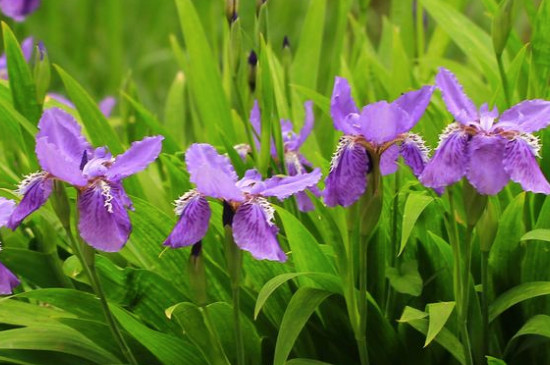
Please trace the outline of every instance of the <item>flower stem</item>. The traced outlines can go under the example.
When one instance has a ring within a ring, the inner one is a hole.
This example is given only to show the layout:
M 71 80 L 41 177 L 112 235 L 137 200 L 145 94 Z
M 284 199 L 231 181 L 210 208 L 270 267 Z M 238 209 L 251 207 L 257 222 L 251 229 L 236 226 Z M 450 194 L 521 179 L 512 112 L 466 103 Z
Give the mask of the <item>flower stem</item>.
M 231 281 L 231 285 L 233 306 L 233 311 L 234 333 L 236 345 L 237 359 L 237 365 L 245 365 L 245 355 L 243 338 L 240 317 L 240 280 L 242 265 L 242 253 L 234 241 L 231 227 L 227 224 L 225 227 L 225 250 L 228 269 Z
M 138 365 L 137 361 L 133 355 L 122 334 L 111 312 L 104 293 L 101 286 L 99 277 L 96 272 L 94 250 L 82 241 L 76 239 L 71 229 L 69 201 L 63 186 L 56 186 L 56 191 L 54 195 L 54 208 L 69 239 L 72 250 L 79 260 L 87 276 L 91 286 L 95 294 L 100 300 L 103 311 L 109 327 L 114 338 L 119 346 L 122 353 L 130 365 Z
M 482 355 L 489 355 L 489 317 L 488 312 L 489 300 L 488 296 L 489 284 L 488 261 L 489 261 L 489 251 L 481 250 L 481 273 L 482 289 L 481 300 L 482 322 Z
M 129 364 L 138 365 L 138 363 L 125 340 L 110 309 L 101 285 L 100 280 L 95 267 L 95 258 L 93 249 L 80 240 L 77 241 L 71 231 L 72 230 L 66 228 L 67 233 L 71 241 L 73 249 L 85 271 L 95 294 L 100 300 L 103 312 L 110 330 L 120 349 Z
M 367 258 L 368 250 L 368 243 L 379 222 L 382 206 L 382 177 L 380 171 L 380 157 L 374 153 L 369 154 L 372 166 L 372 170 L 369 176 L 369 183 L 365 198 L 360 208 L 360 225 L 359 256 L 359 297 L 358 304 L 359 324 L 358 333 L 356 333 L 356 338 L 358 342 L 361 364 L 364 365 L 369 364 L 366 334 L 368 310 L 367 289 L 368 262 Z
M 462 291 L 461 296 L 461 303 L 459 313 L 459 320 L 462 327 L 462 339 L 464 348 L 466 363 L 468 365 L 473 363 L 471 344 L 468 328 L 468 317 L 470 278 L 470 273 L 472 250 L 472 240 L 473 226 L 468 225 L 463 245 L 463 255 L 462 282 L 461 287 Z

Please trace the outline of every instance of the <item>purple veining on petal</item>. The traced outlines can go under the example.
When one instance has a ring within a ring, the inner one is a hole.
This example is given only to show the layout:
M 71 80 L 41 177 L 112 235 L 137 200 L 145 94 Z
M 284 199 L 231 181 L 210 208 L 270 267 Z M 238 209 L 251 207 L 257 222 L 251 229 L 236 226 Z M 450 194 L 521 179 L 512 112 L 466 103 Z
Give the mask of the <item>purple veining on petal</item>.
M 131 230 L 131 223 L 126 209 L 128 205 L 129 200 L 123 189 L 122 185 L 118 184 L 110 184 L 104 181 L 100 181 L 80 193 L 78 200 L 79 218 L 78 226 L 80 234 L 84 241 L 93 247 L 99 250 L 109 252 L 115 252 L 120 250 L 128 240 Z
M 255 198 L 244 203 L 236 210 L 232 225 L 233 233 L 233 237 L 237 246 L 241 249 L 250 252 L 254 258 L 261 260 L 265 259 L 274 261 L 285 262 L 287 258 L 281 249 L 277 239 L 278 228 L 274 222 L 274 210 L 269 203 L 263 198 Z
M 448 70 L 440 66 L 436 79 L 436 87 L 442 91 L 443 99 L 449 112 L 454 116 L 457 121 L 464 125 L 468 125 L 478 119 L 478 113 L 474 104 L 464 92 L 462 87 L 459 83 L 454 75 Z
M 499 136 L 494 136 L 478 134 L 473 137 L 468 145 L 468 162 L 466 174 L 468 180 L 476 189 L 480 193 L 486 195 L 495 195 L 505 187 L 509 180 L 509 174 L 505 171 L 503 163 L 504 147 L 506 143 L 505 139 Z
M 550 185 L 541 170 L 536 160 L 540 146 L 539 146 L 537 138 L 529 134 L 524 134 L 506 142 L 503 163 L 506 171 L 509 175 L 511 180 L 520 184 L 524 190 L 536 193 L 550 194 Z
M 190 181 L 196 185 L 198 191 L 207 196 L 228 200 L 239 201 L 243 200 L 242 194 L 236 185 L 238 178 L 228 157 L 220 154 L 211 145 L 205 144 L 193 144 L 187 149 L 185 158 L 187 167 L 190 174 Z
M 504 127 L 506 129 L 529 133 L 534 132 L 546 127 L 550 124 L 550 101 L 536 99 L 521 102 L 503 112 L 500 117 L 499 122 L 495 124 L 494 128 Z
M 38 209 L 45 204 L 52 190 L 53 185 L 53 181 L 49 178 L 45 172 L 39 172 L 27 176 L 20 184 L 17 191 L 23 197 L 12 213 L 7 224 L 8 228 L 15 230 L 27 216 Z
M 450 185 L 460 180 L 466 172 L 466 168 L 468 161 L 467 149 L 468 137 L 457 124 L 450 124 L 440 137 L 439 145 L 432 158 L 425 167 L 423 172 L 419 179 L 425 186 L 437 189 Z
M 479 124 L 482 130 L 489 132 L 493 129 L 492 128 L 494 121 L 498 116 L 499 115 L 498 110 L 496 106 L 491 110 L 490 111 L 488 105 L 489 104 L 485 103 L 480 107 L 479 114 Z
M 169 246 L 175 248 L 186 246 L 193 245 L 200 241 L 205 235 L 208 229 L 209 222 L 211 215 L 211 211 L 207 200 L 201 196 L 199 192 L 195 190 L 191 190 L 180 197 L 175 203 L 176 206 L 175 211 L 179 218 L 178 222 L 164 243 L 165 246 Z
M 330 171 L 325 181 L 325 185 L 324 196 L 326 205 L 333 207 L 337 205 L 348 206 L 356 202 L 366 189 L 367 182 L 366 177 L 369 170 L 369 160 L 364 147 L 354 142 L 352 137 L 345 136 L 341 138 L 337 149 L 332 159 Z
M 420 176 L 429 160 L 428 154 L 429 150 L 420 136 L 415 134 L 411 133 L 404 139 L 400 146 L 400 153 L 403 157 L 404 161 L 411 169 L 416 177 Z

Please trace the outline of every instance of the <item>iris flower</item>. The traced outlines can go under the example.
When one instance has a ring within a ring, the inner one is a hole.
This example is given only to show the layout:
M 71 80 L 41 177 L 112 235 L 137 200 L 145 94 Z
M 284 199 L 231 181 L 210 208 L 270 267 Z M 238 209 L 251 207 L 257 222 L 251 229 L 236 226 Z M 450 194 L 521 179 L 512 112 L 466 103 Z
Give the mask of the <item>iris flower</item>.
M 32 56 L 34 44 L 34 40 L 33 37 L 26 37 L 21 44 L 21 48 L 25 61 L 29 62 Z M 4 52 L 0 57 L 0 78 L 4 79 L 8 79 L 7 60 L 7 56 Z
M 281 126 L 284 151 L 284 160 L 286 170 L 290 176 L 300 175 L 308 172 L 313 168 L 312 164 L 308 161 L 300 151 L 301 147 L 312 132 L 314 120 L 313 105 L 311 101 L 307 101 L 304 105 L 306 115 L 303 127 L 299 133 L 294 132 L 291 120 L 280 120 Z M 257 101 L 255 101 L 250 117 L 250 121 L 254 129 L 254 139 L 257 149 L 260 150 L 260 143 L 257 136 L 261 135 L 261 116 L 259 106 Z M 302 211 L 309 211 L 315 209 L 312 202 L 305 191 L 301 191 L 296 194 L 298 208 Z M 250 147 L 246 145 L 235 146 L 241 157 L 245 156 L 250 151 Z M 278 158 L 274 142 L 272 140 L 271 145 L 271 154 L 274 159 Z M 316 186 L 312 186 L 309 190 L 317 196 L 322 195 Z
M 111 116 L 113 110 L 116 105 L 116 99 L 111 96 L 107 96 L 99 102 L 98 106 L 103 115 L 107 118 Z M 69 108 L 76 109 L 75 105 L 68 99 L 64 96 L 60 94 L 52 92 L 50 92 L 46 95 L 50 98 L 56 100 L 56 101 L 69 107 Z
M 346 79 L 337 77 L 335 83 L 331 100 L 331 114 L 336 129 L 344 132 L 344 136 L 340 138 L 339 144 L 333 156 L 329 174 L 325 181 L 325 203 L 329 206 L 348 206 L 356 202 L 366 189 L 367 183 L 367 175 L 372 169 L 372 158 L 376 156 L 380 157 L 380 171 L 382 175 L 394 173 L 397 169 L 397 160 L 400 154 L 416 176 L 421 174 L 428 159 L 428 150 L 420 136 L 409 132 L 420 119 L 429 103 L 433 90 L 433 86 L 425 86 L 420 89 L 406 93 L 393 102 L 381 101 L 366 105 L 360 112 L 352 98 L 349 84 Z
M 254 258 L 286 262 L 286 256 L 280 247 L 276 237 L 279 230 L 274 221 L 274 209 L 266 198 L 275 197 L 281 200 L 316 184 L 321 176 L 320 170 L 316 169 L 310 173 L 292 176 L 276 176 L 263 181 L 257 170 L 248 170 L 240 181 L 227 156 L 221 155 L 209 144 L 192 144 L 185 154 L 187 168 L 190 174 L 190 180 L 197 187 L 183 195 L 175 202 L 175 212 L 179 217 L 177 224 L 163 244 L 174 248 L 192 245 L 201 241 L 208 229 L 211 211 L 206 197 L 221 199 L 234 211 L 231 223 L 234 241 L 238 247 L 251 253 Z
M 19 22 L 23 21 L 26 17 L 33 12 L 40 6 L 41 0 L 0 0 L 0 9 L 4 15 L 8 16 Z
M 435 188 L 441 188 L 459 181 L 464 175 L 480 194 L 495 195 L 504 188 L 509 180 L 519 183 L 527 191 L 550 194 L 550 186 L 540 169 L 536 159 L 539 155 L 540 145 L 538 139 L 532 134 L 550 124 L 550 102 L 543 100 L 529 100 L 521 102 L 505 111 L 499 116 L 498 109 L 489 110 L 487 104 L 483 104 L 478 110 L 465 93 L 453 74 L 448 70 L 441 67 L 435 81 L 437 86 L 441 91 L 447 108 L 457 121 L 450 124 L 440 137 L 439 145 L 433 157 L 426 167 L 420 179 L 424 185 Z
M 144 169 L 156 159 L 161 150 L 163 137 L 159 136 L 145 138 L 138 142 L 134 142 L 126 152 L 115 157 L 104 147 L 93 148 L 82 134 L 80 126 L 71 115 L 58 108 L 53 108 L 44 111 L 39 123 L 39 132 L 36 137 L 36 152 L 42 171 L 27 176 L 19 186 L 18 193 L 23 197 L 8 221 L 8 228 L 16 229 L 24 218 L 44 204 L 51 193 L 54 180 L 64 181 L 74 186 L 78 191 L 79 228 L 80 235 L 88 244 L 100 250 L 111 252 L 120 250 L 128 239 L 131 229 L 127 208 L 132 209 L 131 202 L 122 185 L 123 179 Z
M 0 295 L 7 295 L 11 294 L 14 288 L 18 286 L 20 282 L 14 274 L 0 262 Z M 8 221 L 9 217 L 12 213 L 15 207 L 15 202 L 4 198 L 0 196 L 0 228 L 6 225 Z

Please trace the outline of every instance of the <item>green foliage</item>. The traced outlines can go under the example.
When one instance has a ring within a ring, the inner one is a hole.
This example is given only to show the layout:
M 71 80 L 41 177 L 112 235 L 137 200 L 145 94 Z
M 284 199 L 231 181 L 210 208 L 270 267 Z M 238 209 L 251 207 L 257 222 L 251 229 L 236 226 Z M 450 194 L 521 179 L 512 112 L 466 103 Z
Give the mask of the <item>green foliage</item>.
M 7 62 L 7 80 L 0 80 L 0 195 L 20 201 L 14 190 L 22 176 L 40 169 L 34 152 L 38 121 L 44 108 L 60 107 L 75 115 L 93 146 L 106 146 L 116 156 L 133 141 L 156 133 L 164 136 L 162 154 L 154 165 L 123 183 L 134 205 L 131 239 L 120 252 L 91 254 L 110 309 L 131 352 L 141 364 L 237 364 L 238 354 L 232 312 L 232 289 L 225 257 L 221 205 L 213 200 L 209 231 L 201 243 L 206 282 L 206 303 L 196 296 L 191 274 L 194 263 L 189 248 L 169 249 L 161 246 L 177 221 L 170 202 L 192 188 L 183 155 L 191 142 L 209 143 L 230 157 L 240 177 L 248 168 L 257 168 L 264 177 L 285 173 L 281 119 L 290 120 L 296 132 L 303 126 L 305 100 L 314 101 L 315 129 L 300 151 L 326 176 L 340 133 L 333 128 L 330 97 L 335 76 L 347 77 L 359 107 L 380 100 L 394 100 L 404 92 L 432 83 L 439 66 L 453 70 L 477 105 L 487 102 L 502 111 L 523 99 L 550 98 L 550 1 L 440 1 L 288 0 L 238 1 L 238 18 L 228 23 L 224 1 L 180 0 L 170 1 L 120 0 L 107 2 L 48 0 L 22 24 L 3 17 L 3 46 Z M 400 161 L 398 173 L 384 177 L 384 197 L 380 221 L 370 237 L 362 237 L 360 206 L 329 208 L 311 193 L 315 211 L 299 212 L 294 198 L 282 202 L 269 200 L 275 207 L 279 241 L 289 260 L 285 263 L 257 261 L 244 251 L 240 287 L 240 316 L 247 364 L 310 365 L 359 363 L 357 339 L 365 336 L 371 364 L 468 364 L 455 276 L 463 267 L 452 260 L 463 253 L 469 226 L 479 221 L 471 232 L 472 264 L 463 293 L 469 292 L 467 318 L 474 364 L 550 364 L 550 251 L 550 198 L 525 192 L 512 183 L 475 213 L 461 202 L 486 197 L 470 196 L 461 181 L 440 196 L 423 187 Z M 0 299 L 0 362 L 15 364 L 119 364 L 126 360 L 112 333 L 92 284 L 73 246 L 71 232 L 77 233 L 75 203 L 78 192 L 68 189 L 70 225 L 59 219 L 55 204 L 46 204 L 13 232 L 2 227 L 0 259 L 22 282 L 13 295 Z M 424 116 L 414 128 L 434 149 L 441 131 L 452 121 L 437 90 Z M 35 48 L 32 60 L 26 61 L 19 44 L 30 34 L 43 41 L 48 52 L 43 60 Z M 257 150 L 249 114 L 255 98 L 261 107 L 261 148 Z M 360 244 L 368 251 L 367 296 L 360 295 Z M 113 116 L 104 116 L 97 103 L 105 95 L 114 95 L 118 102 Z M 548 173 L 550 133 L 541 130 L 543 172 Z M 486 352 L 482 346 L 484 299 L 487 311 L 489 340 Z M 360 301 L 367 300 L 366 333 L 361 334 Z M 53 91 L 67 96 L 76 108 L 62 104 L 47 94 Z M 252 151 L 243 161 L 233 145 L 248 143 Z M 255 66 L 246 61 L 252 50 L 259 56 Z M 285 35 L 290 45 L 282 47 Z

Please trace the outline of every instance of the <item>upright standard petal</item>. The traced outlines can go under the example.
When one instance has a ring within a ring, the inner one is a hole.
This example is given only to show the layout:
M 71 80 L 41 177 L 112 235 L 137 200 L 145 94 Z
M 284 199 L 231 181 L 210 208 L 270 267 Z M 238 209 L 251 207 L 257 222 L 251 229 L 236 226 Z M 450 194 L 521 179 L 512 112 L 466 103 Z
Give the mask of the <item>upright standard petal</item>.
M 419 177 L 422 173 L 429 159 L 428 155 L 429 151 L 421 137 L 418 135 L 411 133 L 404 139 L 400 146 L 400 153 L 403 157 L 404 161 L 411 169 L 416 177 Z
M 145 169 L 150 164 L 156 160 L 162 149 L 162 144 L 163 136 L 155 136 L 153 137 L 147 137 L 140 141 L 134 142 L 128 150 L 122 154 L 116 157 L 114 162 L 105 174 L 107 178 L 113 181 L 118 181 L 129 176 Z
M 65 153 L 57 146 L 48 142 L 48 138 L 44 137 L 37 140 L 35 149 L 41 168 L 59 179 L 79 187 L 83 187 L 87 185 L 87 180 L 84 176 L 80 168 L 82 158 L 77 162 Z
M 390 146 L 387 150 L 383 152 L 380 158 L 380 171 L 383 176 L 389 175 L 395 173 L 398 168 L 397 160 L 399 156 L 399 147 L 395 144 Z
M 10 200 L 3 197 L 0 197 L 0 227 L 6 226 L 9 220 L 9 219 L 15 208 L 16 204 L 13 200 Z
M 8 228 L 15 230 L 25 218 L 45 204 L 52 190 L 53 182 L 44 171 L 28 175 L 20 184 L 17 191 L 23 197 L 9 218 L 7 225 Z
M 449 112 L 454 116 L 456 120 L 462 124 L 467 125 L 477 120 L 478 116 L 477 109 L 473 103 L 464 92 L 462 87 L 458 82 L 455 76 L 448 70 L 441 67 L 436 77 L 436 87 L 441 90 L 444 101 Z
M 493 127 L 497 128 L 506 125 L 507 129 L 514 129 L 518 131 L 528 133 L 535 132 L 549 125 L 550 123 L 550 101 L 537 99 L 535 100 L 528 100 L 519 103 L 502 113 L 498 123 Z
M 413 127 L 411 116 L 398 106 L 385 101 L 381 101 L 367 105 L 362 109 L 359 122 L 360 123 L 361 133 L 367 141 L 373 142 L 379 145 L 392 140 L 396 138 L 399 134 L 407 132 Z
M 468 160 L 467 151 L 468 135 L 456 124 L 451 124 L 443 133 L 440 137 L 439 145 L 432 158 L 425 167 L 424 171 L 420 177 L 420 181 L 426 186 L 436 189 L 450 185 L 460 180 L 466 172 L 466 168 Z
M 178 222 L 164 243 L 165 246 L 169 246 L 175 248 L 186 246 L 193 245 L 200 241 L 205 235 L 208 229 L 209 222 L 211 215 L 211 211 L 207 200 L 201 196 L 199 192 L 195 190 L 191 190 L 180 197 L 175 203 L 176 206 L 175 211 L 179 218 Z
M 264 181 L 265 186 L 265 190 L 257 192 L 263 196 L 276 197 L 281 200 L 285 199 L 293 195 L 317 184 L 321 178 L 322 175 L 320 169 L 316 168 L 312 172 L 300 174 L 292 176 L 285 176 L 283 177 L 275 176 Z
M 63 154 L 65 159 L 78 166 L 80 164 L 84 151 L 91 151 L 90 145 L 82 134 L 81 127 L 71 115 L 63 110 L 58 108 L 52 108 L 44 111 L 38 125 L 39 129 L 36 139 L 46 138 L 48 143 L 56 146 L 59 152 Z
M 33 12 L 40 6 L 41 0 L 0 0 L 0 9 L 6 16 L 10 17 L 19 22 L 23 21 L 25 18 L 27 16 Z
M 313 129 L 314 122 L 313 105 L 312 101 L 308 101 L 304 103 L 305 113 L 305 117 L 304 124 L 302 128 L 297 136 L 295 144 L 293 145 L 293 149 L 299 149 L 303 144 L 312 131 Z
M 14 288 L 18 286 L 20 282 L 14 274 L 6 267 L 0 262 L 0 295 L 8 295 L 12 294 Z
M 486 195 L 494 195 L 501 191 L 508 182 L 510 178 L 504 168 L 503 161 L 504 149 L 506 140 L 499 136 L 484 135 L 480 134 L 474 136 L 469 143 L 468 148 L 468 165 L 466 175 L 469 181 L 476 189 L 480 193 Z
M 239 206 L 233 218 L 232 228 L 233 230 L 233 237 L 237 246 L 242 249 L 250 252 L 254 258 L 261 260 L 265 259 L 275 261 L 285 262 L 287 258 L 281 249 L 277 240 L 278 227 L 274 223 L 274 208 L 263 198 L 256 198 L 246 202 Z
M 536 160 L 540 146 L 539 146 L 537 138 L 532 135 L 525 134 L 508 141 L 505 146 L 503 165 L 512 180 L 520 184 L 524 190 L 536 193 L 550 194 L 550 185 L 541 170 Z
M 326 205 L 333 207 L 337 205 L 348 206 L 354 203 L 364 193 L 367 183 L 366 179 L 369 168 L 369 162 L 367 154 L 364 147 L 354 142 L 353 138 L 345 136 L 341 138 L 340 142 L 331 162 L 331 166 L 329 174 L 325 181 L 325 189 L 324 193 Z
M 238 177 L 228 157 L 223 155 L 218 154 L 214 147 L 208 144 L 196 144 L 190 146 L 186 152 L 185 158 L 187 167 L 190 174 L 190 181 L 196 185 L 198 191 L 207 196 L 228 200 L 239 201 L 243 200 L 241 191 L 237 188 L 236 184 Z
M 335 129 L 339 130 L 347 134 L 352 135 L 356 133 L 356 129 L 353 127 L 351 122 L 355 118 L 350 118 L 349 115 L 354 115 L 358 116 L 359 111 L 351 95 L 351 90 L 348 81 L 344 78 L 340 77 L 336 77 L 331 100 L 331 116 L 333 120 Z
M 425 86 L 417 90 L 405 93 L 398 98 L 392 103 L 398 106 L 410 115 L 412 125 L 411 128 L 420 120 L 430 102 L 430 100 L 434 90 L 434 86 Z
M 302 212 L 306 212 L 314 210 L 314 205 L 307 193 L 304 191 L 302 191 L 295 194 L 298 207 L 298 209 Z
M 84 241 L 93 247 L 99 250 L 109 252 L 115 252 L 120 250 L 128 240 L 131 230 L 131 223 L 126 209 L 129 201 L 120 184 L 109 184 L 103 181 L 98 181 L 96 184 L 88 188 L 81 193 L 78 199 L 79 219 L 78 226 L 80 234 Z

